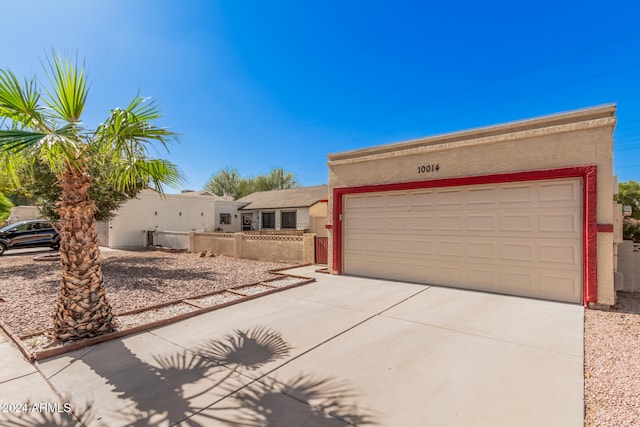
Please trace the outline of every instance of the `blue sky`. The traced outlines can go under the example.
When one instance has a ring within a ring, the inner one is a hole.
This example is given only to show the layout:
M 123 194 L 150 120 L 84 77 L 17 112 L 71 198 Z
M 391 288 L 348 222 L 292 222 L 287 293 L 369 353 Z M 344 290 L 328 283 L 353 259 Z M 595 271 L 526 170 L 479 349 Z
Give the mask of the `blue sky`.
M 165 0 L 17 1 L 0 0 L 4 19 L 0 31 L 0 68 L 9 68 L 20 76 L 37 76 L 44 81 L 41 63 L 52 48 L 84 58 L 90 76 L 91 90 L 84 121 L 93 127 L 105 118 L 110 108 L 126 105 L 137 92 L 157 98 L 164 114 L 161 124 L 182 135 L 169 154 L 158 153 L 180 165 L 189 182 L 183 188 L 198 189 L 221 167 L 235 166 L 243 176 L 254 176 L 278 166 L 295 173 L 301 186 L 327 183 L 326 154 L 534 117 L 613 102 L 618 104 L 614 162 L 620 181 L 640 178 L 640 3 L 636 0 L 584 1 L 542 0 L 531 2 L 497 1 L 321 1 Z

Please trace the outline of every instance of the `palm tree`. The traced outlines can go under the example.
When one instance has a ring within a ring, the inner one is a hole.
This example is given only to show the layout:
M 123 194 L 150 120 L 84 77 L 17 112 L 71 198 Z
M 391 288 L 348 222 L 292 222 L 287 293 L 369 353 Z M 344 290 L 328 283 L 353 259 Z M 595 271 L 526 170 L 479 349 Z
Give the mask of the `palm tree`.
M 125 109 L 112 109 L 106 120 L 93 130 L 85 129 L 81 119 L 88 93 L 87 79 L 84 68 L 54 52 L 45 67 L 51 88 L 41 93 L 35 79 L 25 80 L 22 86 L 12 71 L 0 70 L 0 146 L 3 166 L 11 173 L 12 166 L 25 160 L 45 162 L 56 173 L 62 192 L 58 206 L 60 237 L 61 282 L 54 315 L 53 338 L 63 341 L 90 337 L 110 332 L 114 329 L 113 313 L 105 292 L 94 218 L 95 205 L 89 194 L 93 179 L 89 170 L 102 165 L 111 172 L 110 179 L 124 192 L 144 181 L 163 193 L 163 184 L 175 186 L 182 182 L 182 175 L 176 166 L 165 160 L 148 157 L 148 148 L 154 141 L 164 147 L 175 138 L 175 134 L 152 123 L 160 117 L 156 103 L 137 95 Z

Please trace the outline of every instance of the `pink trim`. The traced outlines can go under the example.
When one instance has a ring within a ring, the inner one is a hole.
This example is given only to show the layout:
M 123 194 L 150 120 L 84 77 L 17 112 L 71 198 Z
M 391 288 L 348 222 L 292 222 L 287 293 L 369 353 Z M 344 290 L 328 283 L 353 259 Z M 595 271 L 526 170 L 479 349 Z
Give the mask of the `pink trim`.
M 583 237 L 584 265 L 583 279 L 584 283 L 583 302 L 585 306 L 590 302 L 597 302 L 597 238 L 596 207 L 597 196 L 596 169 L 595 165 L 510 173 L 419 181 L 349 187 L 333 188 L 333 270 L 338 274 L 343 274 L 342 267 L 342 226 L 341 215 L 343 211 L 343 202 L 344 196 L 350 194 L 391 191 L 487 184 L 554 179 L 569 178 L 575 177 L 583 179 L 583 215 L 584 233 Z
M 613 224 L 597 224 L 597 232 L 607 233 L 611 233 L 614 232 L 614 228 Z

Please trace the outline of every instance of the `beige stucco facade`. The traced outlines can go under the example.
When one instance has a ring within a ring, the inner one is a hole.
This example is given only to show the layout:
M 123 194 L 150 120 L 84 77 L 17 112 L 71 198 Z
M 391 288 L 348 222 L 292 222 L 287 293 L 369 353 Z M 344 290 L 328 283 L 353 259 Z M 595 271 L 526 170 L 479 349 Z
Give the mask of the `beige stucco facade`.
M 235 233 L 217 233 L 189 232 L 189 252 L 197 252 L 210 251 L 216 254 L 241 258 L 280 262 L 286 262 L 310 264 L 314 263 L 315 253 L 315 248 L 314 244 L 315 234 L 305 233 L 301 235 L 271 234 L 266 235 L 258 234 L 249 234 L 241 232 Z
M 597 276 L 597 302 L 591 298 L 589 302 L 611 305 L 615 303 L 614 278 L 614 240 L 612 231 L 615 220 L 613 200 L 614 182 L 612 167 L 613 145 L 612 135 L 616 122 L 614 104 L 529 120 L 329 155 L 329 194 L 328 215 L 330 226 L 329 264 L 334 273 L 340 273 L 342 242 L 336 240 L 336 235 L 341 236 L 340 212 L 336 210 L 338 203 L 334 198 L 355 191 L 373 191 L 377 189 L 392 189 L 394 185 L 418 182 L 428 186 L 435 182 L 456 184 L 479 182 L 467 180 L 478 177 L 489 177 L 486 179 L 523 179 L 533 170 L 532 179 L 552 178 L 569 168 L 589 170 L 588 175 L 596 189 L 589 190 L 586 210 L 593 209 L 592 215 L 596 225 L 585 223 L 585 227 L 590 227 L 591 233 L 584 243 L 593 252 L 585 253 L 585 263 L 595 264 L 590 267 Z M 583 185 L 587 185 L 585 175 Z

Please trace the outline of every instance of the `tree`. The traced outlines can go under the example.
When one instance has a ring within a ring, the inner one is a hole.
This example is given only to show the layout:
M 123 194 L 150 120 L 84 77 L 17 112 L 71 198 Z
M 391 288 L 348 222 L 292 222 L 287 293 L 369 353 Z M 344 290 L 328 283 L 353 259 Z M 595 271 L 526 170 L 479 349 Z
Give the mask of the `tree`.
M 20 186 L 5 186 L 4 191 L 11 195 L 14 199 L 18 199 L 38 206 L 42 216 L 54 223 L 59 219 L 56 206 L 60 199 L 62 190 L 57 180 L 56 174 L 51 170 L 49 166 L 41 161 L 37 161 L 30 165 L 24 165 L 21 169 L 14 171 L 17 175 Z M 90 196 L 96 206 L 95 214 L 96 221 L 104 221 L 112 218 L 116 210 L 128 200 L 136 196 L 142 189 L 146 188 L 147 183 L 140 181 L 133 187 L 123 191 L 117 188 L 114 182 L 109 180 L 111 171 L 106 168 L 89 165 L 90 174 L 93 178 L 92 185 L 89 190 Z M 0 186 L 0 192 L 4 187 Z
M 13 205 L 9 199 L 5 197 L 1 192 L 0 194 L 0 222 L 4 222 L 10 216 Z
M 261 175 L 256 178 L 256 191 L 265 191 L 286 189 L 298 187 L 298 184 L 293 173 L 289 173 L 280 168 L 273 168 L 268 175 Z
M 630 181 L 624 182 L 619 183 L 618 190 L 618 194 L 615 195 L 615 200 L 619 203 L 625 206 L 631 206 L 632 210 L 632 218 L 640 219 L 640 183 L 631 179 Z
M 41 91 L 35 79 L 26 79 L 22 85 L 10 70 L 0 70 L 0 120 L 0 150 L 3 154 L 2 162 L 12 179 L 19 180 L 18 166 L 25 163 L 32 165 L 42 162 L 54 173 L 61 192 L 57 206 L 60 234 L 61 281 L 54 315 L 53 337 L 62 341 L 95 336 L 112 331 L 114 327 L 113 313 L 105 292 L 95 225 L 95 205 L 90 192 L 95 179 L 91 172 L 99 168 L 109 172 L 106 178 L 122 191 L 130 191 L 142 182 L 148 183 L 162 193 L 164 185 L 178 186 L 182 181 L 182 175 L 176 166 L 166 160 L 149 158 L 147 150 L 155 141 L 165 148 L 175 139 L 175 134 L 154 124 L 160 116 L 156 103 L 138 95 L 124 109 L 114 108 L 103 123 L 93 130 L 85 128 L 81 120 L 88 93 L 87 79 L 84 68 L 54 52 L 45 67 L 50 85 L 49 90 Z
M 293 173 L 287 172 L 280 168 L 273 168 L 268 175 L 259 175 L 254 178 L 243 178 L 239 176 L 237 169 L 228 167 L 219 170 L 206 184 L 204 188 L 219 196 L 232 195 L 236 200 L 257 191 L 264 191 L 277 190 L 297 187 L 298 184 Z
M 236 168 L 227 167 L 226 168 L 222 168 L 209 180 L 205 186 L 205 189 L 219 196 L 231 195 L 235 198 L 239 198 L 237 194 L 238 186 L 241 179 Z

